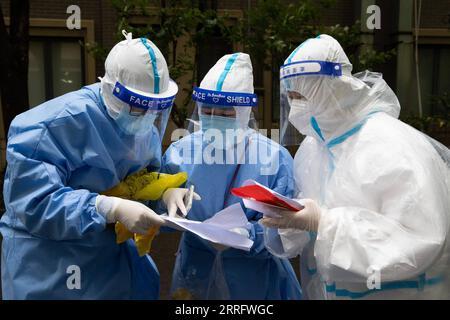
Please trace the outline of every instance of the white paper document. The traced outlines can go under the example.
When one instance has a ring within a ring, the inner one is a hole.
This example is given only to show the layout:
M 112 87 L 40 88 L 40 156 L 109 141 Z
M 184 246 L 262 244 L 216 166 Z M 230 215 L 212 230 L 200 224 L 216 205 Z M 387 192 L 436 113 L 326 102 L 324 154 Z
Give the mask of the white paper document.
M 239 203 L 237 203 L 226 208 L 218 212 L 212 217 L 202 222 L 189 220 L 182 218 L 172 218 L 164 215 L 160 216 L 166 221 L 166 226 L 182 231 L 189 231 L 206 240 L 216 243 L 242 250 L 249 251 L 253 245 L 253 241 L 242 235 L 236 233 L 228 230 L 235 228 L 245 228 L 248 221 L 246 216 Z
M 279 217 L 276 211 L 282 210 L 286 210 L 284 208 L 250 199 L 245 199 L 244 197 L 243 202 L 245 207 L 249 209 L 257 211 L 263 213 L 264 216 L 269 217 Z M 278 198 L 284 201 L 293 207 L 300 210 L 304 208 L 296 201 L 280 194 L 253 180 L 250 179 L 243 182 L 242 186 L 253 185 L 258 185 L 265 189 L 269 191 Z
M 244 206 L 248 209 L 255 210 L 255 211 L 263 213 L 264 216 L 267 217 L 277 218 L 280 217 L 276 212 L 280 211 L 280 207 L 262 203 L 258 201 L 247 199 L 243 199 Z

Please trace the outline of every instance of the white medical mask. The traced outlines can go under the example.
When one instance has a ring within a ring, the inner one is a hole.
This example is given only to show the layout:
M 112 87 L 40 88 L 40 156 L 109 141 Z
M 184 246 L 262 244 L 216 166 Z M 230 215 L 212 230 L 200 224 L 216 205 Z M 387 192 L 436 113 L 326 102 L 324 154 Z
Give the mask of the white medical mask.
M 305 99 L 292 99 L 290 102 L 291 109 L 295 109 L 298 111 L 302 112 L 306 112 L 308 108 L 307 103 Z
M 227 129 L 229 129 L 236 130 L 240 128 L 239 122 L 233 117 L 216 116 L 215 114 L 214 116 L 208 115 L 200 115 L 200 119 L 201 125 L 202 130 L 205 131 L 209 129 L 217 129 L 221 131 L 224 136 L 225 134 Z
M 291 99 L 290 103 L 289 122 L 301 133 L 305 135 L 307 134 L 307 130 L 310 123 L 311 114 L 309 110 L 307 102 L 305 100 L 295 99 Z

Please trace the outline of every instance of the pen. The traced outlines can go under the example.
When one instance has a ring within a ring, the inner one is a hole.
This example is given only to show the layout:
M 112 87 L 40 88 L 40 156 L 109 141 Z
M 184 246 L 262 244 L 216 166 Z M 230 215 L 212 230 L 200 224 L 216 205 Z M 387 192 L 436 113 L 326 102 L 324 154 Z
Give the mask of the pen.
M 192 207 L 193 196 L 194 194 L 194 185 L 191 185 L 189 188 L 189 189 L 184 198 L 184 202 L 186 209 L 186 213 L 188 213 Z

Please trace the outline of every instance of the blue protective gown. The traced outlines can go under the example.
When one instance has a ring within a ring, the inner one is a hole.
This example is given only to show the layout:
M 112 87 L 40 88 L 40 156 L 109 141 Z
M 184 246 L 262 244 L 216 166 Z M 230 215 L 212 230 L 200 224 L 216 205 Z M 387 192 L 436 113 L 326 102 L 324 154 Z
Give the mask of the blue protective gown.
M 181 240 L 173 275 L 172 293 L 181 288 L 187 289 L 197 299 L 301 299 L 301 291 L 297 278 L 289 261 L 272 256 L 264 247 L 263 230 L 258 221 L 262 216 L 253 210 L 245 210 L 249 223 L 250 238 L 255 242 L 250 252 L 230 248 L 219 254 L 208 242 L 186 231 Z M 252 179 L 286 196 L 292 196 L 294 189 L 292 158 L 286 149 L 276 144 L 271 140 L 252 130 L 249 141 L 246 142 L 245 155 L 248 159 L 249 153 L 272 147 L 278 147 L 277 151 L 270 155 L 272 164 L 277 168 L 269 175 L 261 175 L 261 164 L 250 164 L 250 160 L 243 164 L 198 164 L 202 153 L 206 145 L 200 132 L 189 135 L 171 145 L 163 157 L 163 171 L 170 173 L 184 171 L 188 173 L 188 185 L 193 184 L 197 193 L 202 197 L 202 201 L 194 201 L 187 219 L 201 221 L 209 218 L 224 208 L 241 200 L 230 194 L 230 189 L 241 186 L 245 180 Z M 184 154 L 190 147 L 193 155 L 189 165 Z
M 4 196 L 6 211 L 0 222 L 0 230 L 3 236 L 2 253 L 2 286 L 4 299 L 157 299 L 159 294 L 159 273 L 150 256 L 139 257 L 132 241 L 116 245 L 114 228 L 106 225 L 105 218 L 96 211 L 95 202 L 97 194 L 114 186 L 128 175 L 145 167 L 158 170 L 161 160 L 160 137 L 155 132 L 139 137 L 125 135 L 108 115 L 100 96 L 100 87 L 97 83 L 54 99 L 17 116 L 11 124 L 8 136 L 7 155 L 8 164 L 4 184 Z M 80 286 L 74 288 L 74 277 L 79 275 Z M 73 272 L 73 264 L 79 268 L 79 273 Z

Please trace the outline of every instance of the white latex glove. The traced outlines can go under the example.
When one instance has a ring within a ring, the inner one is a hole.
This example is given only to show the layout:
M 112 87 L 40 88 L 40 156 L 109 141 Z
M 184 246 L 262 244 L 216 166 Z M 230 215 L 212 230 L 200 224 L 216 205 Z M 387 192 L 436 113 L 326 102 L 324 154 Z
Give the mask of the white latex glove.
M 247 238 L 251 237 L 250 236 L 250 234 L 248 230 L 244 228 L 235 228 L 228 230 L 244 236 Z M 221 252 L 229 248 L 229 247 L 224 245 L 212 242 L 210 242 L 213 247 L 218 251 Z
M 101 195 L 96 198 L 96 206 L 98 211 L 105 216 L 107 223 L 121 222 L 128 230 L 134 233 L 145 234 L 148 232 L 149 228 L 155 225 L 162 225 L 166 222 L 152 210 L 143 204 L 135 201 L 127 200 L 116 197 L 110 197 Z
M 163 195 L 162 199 L 165 204 L 167 208 L 169 217 L 179 217 L 177 213 L 178 208 L 185 217 L 188 212 L 185 205 L 185 197 L 189 190 L 186 188 L 168 188 Z M 201 198 L 198 194 L 194 192 L 193 197 L 194 200 L 201 200 Z
M 294 212 L 285 210 L 281 210 L 277 213 L 280 217 L 265 217 L 260 220 L 261 223 L 267 227 L 277 228 L 282 229 L 297 229 L 309 231 L 317 232 L 318 227 L 321 216 L 321 209 L 317 203 L 317 202 L 311 199 L 302 199 L 298 201 L 304 208 L 298 212 Z

